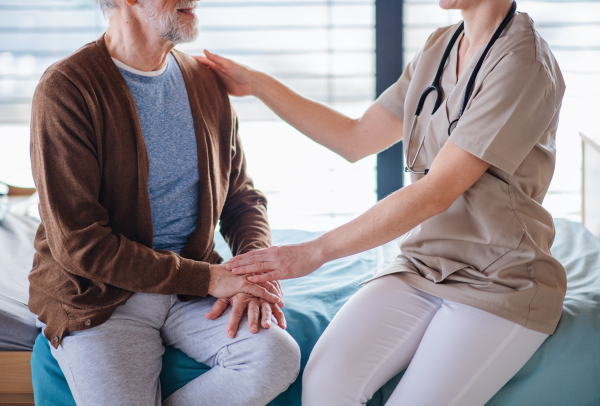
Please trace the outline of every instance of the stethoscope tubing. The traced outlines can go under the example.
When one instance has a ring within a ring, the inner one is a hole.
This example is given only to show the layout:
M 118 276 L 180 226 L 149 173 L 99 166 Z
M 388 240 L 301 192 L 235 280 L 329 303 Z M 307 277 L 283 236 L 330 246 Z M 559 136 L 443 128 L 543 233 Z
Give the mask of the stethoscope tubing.
M 436 100 L 431 115 L 433 116 L 442 103 L 442 98 L 441 79 L 446 63 L 451 51 L 460 35 L 464 29 L 464 20 L 456 30 L 450 40 L 444 52 L 432 84 L 424 90 L 418 102 L 408 139 L 407 148 L 407 165 L 404 172 L 419 174 L 427 174 L 430 170 L 418 171 L 414 171 L 414 165 L 423 146 L 427 134 L 426 129 L 412 162 L 409 163 L 410 148 L 415 130 L 417 119 L 422 111 L 427 97 L 432 91 L 436 91 Z M 450 136 L 452 131 L 452 127 L 459 121 L 465 110 L 472 93 L 475 81 L 478 74 L 490 49 L 500 36 L 514 15 L 517 7 L 516 1 L 513 2 L 510 10 L 492 36 L 472 72 L 464 92 L 460 110 L 459 117 L 451 122 L 448 127 L 448 136 Z
M 454 45 L 464 28 L 464 20 L 459 26 L 453 35 L 448 45 L 445 50 L 432 83 L 422 94 L 417 105 L 415 116 L 419 116 L 422 110 L 428 94 L 432 91 L 436 91 L 437 95 L 432 115 L 435 113 L 440 106 L 442 102 L 441 79 L 447 60 Z
M 459 119 L 463 115 L 471 95 L 477 75 L 480 70 L 489 51 L 500 36 L 514 15 L 517 7 L 516 1 L 513 1 L 511 8 L 509 12 L 491 38 L 476 65 L 470 77 L 465 90 L 459 115 Z

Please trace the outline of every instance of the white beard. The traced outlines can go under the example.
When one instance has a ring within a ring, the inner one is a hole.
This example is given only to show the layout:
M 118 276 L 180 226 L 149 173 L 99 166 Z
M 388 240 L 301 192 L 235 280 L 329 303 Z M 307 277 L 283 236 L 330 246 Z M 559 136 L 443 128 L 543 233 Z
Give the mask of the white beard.
M 182 0 L 177 3 L 172 13 L 161 13 L 154 8 L 153 4 L 153 0 L 145 0 L 142 2 L 138 3 L 150 26 L 155 29 L 164 40 L 176 44 L 194 41 L 198 36 L 199 32 L 196 18 L 192 22 L 180 21 L 177 9 L 186 8 L 196 8 L 197 1 L 186 0 Z

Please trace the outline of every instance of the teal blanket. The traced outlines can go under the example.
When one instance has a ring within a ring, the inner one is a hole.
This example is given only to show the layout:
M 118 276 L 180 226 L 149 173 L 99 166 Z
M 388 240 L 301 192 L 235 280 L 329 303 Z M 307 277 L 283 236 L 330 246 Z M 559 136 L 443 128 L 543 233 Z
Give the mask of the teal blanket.
M 580 224 L 556 219 L 557 234 L 552 253 L 568 268 L 568 291 L 561 320 L 557 330 L 514 378 L 489 402 L 487 406 L 529 406 L 600 405 L 600 275 L 600 242 L 588 233 Z M 302 351 L 302 369 L 305 366 L 313 346 L 336 312 L 359 287 L 358 283 L 371 276 L 394 258 L 397 253 L 395 243 L 387 245 L 358 255 L 330 262 L 308 277 L 282 282 L 286 304 L 284 309 L 288 322 L 288 331 L 298 342 Z M 41 334 L 36 341 L 32 358 L 32 367 L 36 406 L 75 406 L 62 372 L 51 355 L 47 341 Z M 164 399 L 191 380 L 208 371 L 207 367 L 194 361 L 178 350 L 167 348 L 163 360 L 163 371 L 161 375 L 162 394 Z M 274 230 L 273 235 L 275 244 L 289 244 L 314 238 L 319 234 L 294 230 Z M 301 376 L 297 381 L 269 405 L 275 406 L 300 406 Z M 368 404 L 374 406 L 383 405 L 400 379 L 401 373 L 379 390 Z M 217 242 L 217 250 L 227 257 L 231 254 L 220 238 Z

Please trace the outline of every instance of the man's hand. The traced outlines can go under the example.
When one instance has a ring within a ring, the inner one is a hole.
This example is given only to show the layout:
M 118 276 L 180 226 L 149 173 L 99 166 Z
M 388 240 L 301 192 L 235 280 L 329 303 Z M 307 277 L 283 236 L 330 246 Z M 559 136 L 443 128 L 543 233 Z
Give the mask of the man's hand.
M 210 277 L 208 290 L 208 294 L 219 299 L 227 299 L 239 293 L 244 293 L 264 300 L 274 304 L 278 304 L 282 298 L 276 293 L 272 293 L 265 287 L 249 282 L 245 275 L 235 275 L 231 272 L 227 270 L 225 265 L 221 264 L 210 265 Z
M 271 327 L 271 316 L 274 315 L 279 326 L 284 329 L 286 328 L 286 321 L 283 313 L 278 305 L 269 303 L 247 294 L 239 293 L 230 298 L 217 300 L 210 312 L 205 315 L 207 319 L 213 320 L 221 316 L 228 306 L 231 305 L 232 309 L 227 325 L 227 337 L 234 338 L 238 330 L 240 322 L 245 311 L 248 310 L 248 328 L 251 333 L 257 333 L 259 329 L 258 323 L 260 318 L 262 327 L 266 329 Z

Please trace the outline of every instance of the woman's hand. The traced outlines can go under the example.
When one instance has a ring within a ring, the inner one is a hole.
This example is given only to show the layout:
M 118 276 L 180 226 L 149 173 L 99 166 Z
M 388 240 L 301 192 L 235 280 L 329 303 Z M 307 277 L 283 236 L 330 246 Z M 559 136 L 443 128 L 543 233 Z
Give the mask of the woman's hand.
M 324 105 L 301 96 L 272 77 L 205 50 L 205 56 L 193 57 L 198 61 L 212 69 L 224 83 L 229 94 L 235 96 L 253 95 L 259 99 L 277 115 L 308 137 L 352 162 L 386 149 L 402 139 L 403 121 L 388 112 L 376 102 L 370 107 L 360 119 L 352 119 Z
M 254 71 L 247 67 L 230 60 L 211 53 L 205 49 L 205 56 L 195 56 L 194 58 L 201 63 L 206 65 L 212 69 L 220 78 L 224 83 L 229 94 L 237 97 L 253 95 L 253 85 L 252 72 Z
M 319 254 L 310 243 L 302 243 L 302 244 L 274 247 L 254 251 L 235 257 L 225 264 L 227 269 L 238 275 L 245 274 L 257 274 L 247 278 L 250 282 L 255 283 L 285 279 L 298 278 L 310 274 L 321 266 L 326 261 L 322 261 Z
M 249 282 L 247 278 L 242 276 L 232 274 L 224 264 L 212 264 L 210 267 L 210 276 L 208 290 L 208 294 L 216 298 L 222 299 L 229 298 L 239 293 L 245 293 L 267 301 L 274 304 L 279 304 L 281 300 L 280 293 L 275 289 L 270 288 L 268 285 L 261 285 Z

